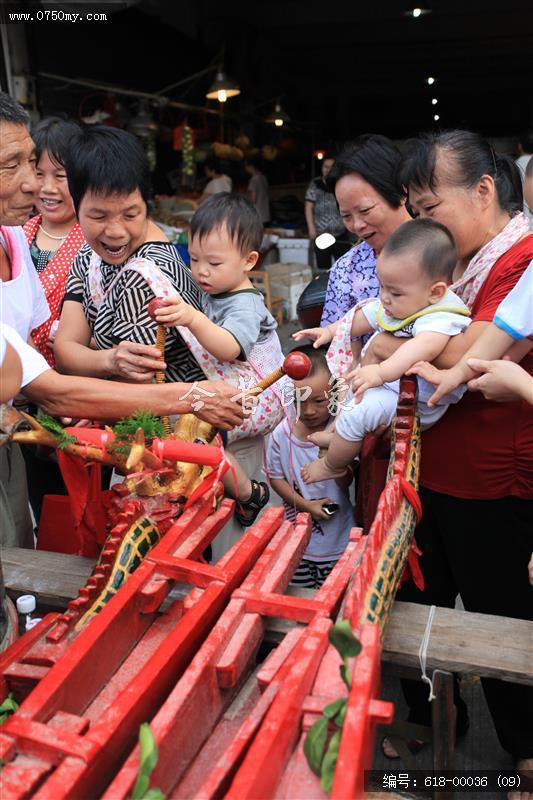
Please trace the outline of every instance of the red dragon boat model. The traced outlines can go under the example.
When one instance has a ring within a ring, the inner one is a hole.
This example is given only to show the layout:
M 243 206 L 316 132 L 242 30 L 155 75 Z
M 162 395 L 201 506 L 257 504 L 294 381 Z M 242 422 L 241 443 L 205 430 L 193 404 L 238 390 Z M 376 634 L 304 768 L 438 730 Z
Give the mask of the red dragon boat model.
M 283 508 L 269 508 L 216 565 L 206 564 L 201 556 L 232 515 L 234 500 L 222 499 L 218 479 L 225 466 L 223 450 L 197 420 L 182 418 L 171 438 L 157 435 L 148 438 L 140 425 L 126 443 L 111 431 L 69 429 L 63 442 L 51 441 L 56 434 L 30 420 L 30 431 L 16 430 L 18 422 L 11 419 L 11 436 L 17 440 L 45 439 L 84 459 L 113 463 L 127 475 L 108 507 L 110 530 L 93 573 L 64 614 L 51 613 L 0 656 L 0 701 L 11 694 L 20 706 L 0 727 L 2 800 L 141 797 L 138 778 L 143 755 L 138 740 L 139 726 L 148 722 L 158 757 L 148 782 L 169 798 L 324 798 L 327 792 L 337 800 L 364 797 L 364 770 L 371 767 L 375 725 L 392 720 L 392 705 L 380 699 L 381 642 L 396 591 L 409 556 L 414 528 L 420 511 L 417 493 L 420 439 L 415 409 L 416 382 L 403 378 L 393 433 L 388 479 L 369 532 L 353 528 L 348 546 L 321 589 L 311 598 L 286 592 L 310 536 L 310 516 L 300 513 L 294 524 L 284 520 Z M 284 620 L 285 638 L 258 664 L 257 655 L 271 619 Z

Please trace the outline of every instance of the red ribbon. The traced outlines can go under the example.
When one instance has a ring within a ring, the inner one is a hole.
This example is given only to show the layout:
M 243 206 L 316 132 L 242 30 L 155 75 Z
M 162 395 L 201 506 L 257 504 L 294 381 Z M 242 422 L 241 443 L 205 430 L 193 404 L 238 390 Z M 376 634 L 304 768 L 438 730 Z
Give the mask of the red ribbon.
M 419 562 L 419 556 L 422 554 L 413 538 L 409 552 L 407 564 L 401 580 L 402 583 L 411 578 L 420 591 L 424 591 L 425 587 L 424 577 Z M 422 504 L 418 493 L 414 487 L 402 476 L 400 476 L 400 488 L 405 497 L 412 507 L 419 524 L 422 517 Z

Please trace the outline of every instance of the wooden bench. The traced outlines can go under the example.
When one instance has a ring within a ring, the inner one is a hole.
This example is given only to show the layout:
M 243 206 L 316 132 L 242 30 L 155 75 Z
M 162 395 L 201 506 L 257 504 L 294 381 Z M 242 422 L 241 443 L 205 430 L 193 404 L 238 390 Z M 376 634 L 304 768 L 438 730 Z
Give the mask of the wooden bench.
M 417 768 L 416 760 L 407 748 L 406 739 L 416 738 L 433 743 L 433 764 L 435 770 L 453 769 L 455 740 L 452 672 L 533 685 L 533 622 L 468 612 L 458 609 L 436 608 L 427 649 L 426 670 L 430 677 L 435 669 L 434 681 L 433 728 L 395 721 L 386 732 L 398 751 L 406 768 L 412 770 Z M 1 552 L 4 581 L 8 594 L 14 599 L 22 594 L 34 594 L 41 609 L 64 609 L 92 572 L 95 559 L 36 550 L 5 548 Z M 383 662 L 395 670 L 408 671 L 410 677 L 420 677 L 419 649 L 428 619 L 429 607 L 410 603 L 395 602 L 386 632 L 383 647 Z M 269 619 L 266 634 L 267 641 L 279 643 L 295 623 L 280 619 Z M 187 593 L 189 587 L 177 585 L 168 598 L 168 602 Z M 315 594 L 310 590 L 290 587 L 287 593 L 307 597 Z M 440 800 L 450 800 L 450 792 L 436 791 L 434 797 Z M 505 647 L 500 646 L 505 631 Z
M 468 612 L 457 609 L 436 608 L 427 651 L 427 671 L 440 670 L 497 678 L 514 682 L 533 685 L 533 622 Z M 94 567 L 95 559 L 44 551 L 34 551 L 17 548 L 3 548 L 1 552 L 4 581 L 8 594 L 14 598 L 26 593 L 34 594 L 39 604 L 49 607 L 62 609 L 75 597 Z M 386 632 L 383 653 L 383 661 L 419 670 L 418 652 L 426 625 L 429 608 L 418 604 L 395 602 Z M 268 632 L 268 639 L 278 642 L 293 624 L 283 620 L 272 620 Z M 289 594 L 312 597 L 312 590 L 289 588 Z M 505 647 L 501 646 L 502 631 L 505 631 Z
M 70 600 L 77 596 L 79 590 L 84 584 L 94 568 L 95 559 L 46 551 L 17 548 L 1 548 L 0 554 L 6 591 L 14 599 L 23 594 L 34 594 L 39 605 L 49 608 L 64 610 Z
M 457 609 L 436 608 L 427 649 L 426 670 L 430 677 L 435 669 L 434 682 L 433 729 L 402 722 L 394 722 L 387 734 L 397 748 L 407 769 L 416 769 L 416 762 L 405 744 L 406 738 L 417 738 L 433 743 L 433 761 L 435 770 L 453 769 L 455 739 L 454 734 L 452 672 L 500 679 L 533 686 L 533 622 L 468 612 Z M 94 559 L 42 551 L 33 551 L 15 548 L 4 548 L 1 552 L 4 581 L 8 594 L 13 598 L 28 593 L 36 595 L 38 606 L 62 610 L 75 597 L 94 567 Z M 383 661 L 396 669 L 409 670 L 411 677 L 420 677 L 419 649 L 427 623 L 429 607 L 415 604 L 395 602 L 386 632 L 383 650 Z M 278 643 L 296 623 L 280 619 L 270 619 L 265 639 Z M 313 591 L 289 587 L 288 594 L 312 597 Z M 187 594 L 187 586 L 176 586 L 172 594 L 176 597 Z M 435 792 L 435 798 L 446 800 L 452 796 L 449 792 Z M 505 634 L 505 648 L 500 645 Z

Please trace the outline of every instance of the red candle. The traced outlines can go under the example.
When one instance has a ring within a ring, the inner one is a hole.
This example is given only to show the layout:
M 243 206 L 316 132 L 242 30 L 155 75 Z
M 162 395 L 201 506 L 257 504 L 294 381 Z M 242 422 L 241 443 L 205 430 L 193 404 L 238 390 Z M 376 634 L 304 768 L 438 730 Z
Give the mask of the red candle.
M 180 461 L 209 466 L 216 466 L 220 463 L 222 456 L 220 449 L 207 445 L 199 444 L 176 439 L 154 439 L 150 450 L 159 458 L 171 461 Z

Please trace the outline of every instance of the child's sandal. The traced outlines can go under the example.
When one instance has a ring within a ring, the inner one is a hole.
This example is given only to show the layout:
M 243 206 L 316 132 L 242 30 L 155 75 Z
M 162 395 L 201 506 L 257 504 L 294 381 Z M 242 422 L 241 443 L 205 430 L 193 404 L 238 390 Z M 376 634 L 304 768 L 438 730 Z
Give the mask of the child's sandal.
M 254 524 L 261 509 L 268 503 L 270 495 L 269 488 L 266 483 L 257 481 L 252 479 L 251 481 L 252 489 L 250 497 L 246 502 L 241 501 L 237 501 L 234 515 L 237 520 L 244 528 Z

